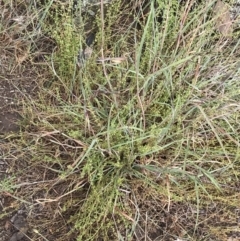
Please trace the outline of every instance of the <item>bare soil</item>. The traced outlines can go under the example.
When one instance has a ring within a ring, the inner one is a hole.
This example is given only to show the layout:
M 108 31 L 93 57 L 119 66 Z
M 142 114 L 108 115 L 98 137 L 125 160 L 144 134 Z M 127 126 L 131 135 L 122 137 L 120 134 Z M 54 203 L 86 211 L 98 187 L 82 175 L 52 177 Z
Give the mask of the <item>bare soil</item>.
M 21 122 L 23 119 L 21 114 L 23 106 L 21 101 L 25 98 L 32 98 L 36 93 L 36 85 L 34 81 L 32 81 L 36 75 L 30 68 L 23 71 L 17 67 L 12 69 L 12 71 L 7 69 L 11 56 L 5 56 L 4 60 L 0 59 L 2 69 L 0 79 L 0 150 L 0 181 L 7 178 L 11 178 L 12 172 L 10 171 L 11 165 L 15 158 L 14 154 L 15 150 L 14 149 L 12 154 L 7 147 L 9 141 L 5 139 L 7 135 L 16 134 L 20 134 L 21 128 Z M 0 241 L 25 241 L 30 240 L 22 233 L 26 233 L 27 229 L 27 224 L 24 220 L 21 225 L 13 220 L 14 219 L 22 207 L 16 206 L 15 199 L 6 192 L 0 192 L 0 211 L 1 215 L 0 222 Z M 10 154 L 11 158 L 6 154 Z M 5 156 L 8 156 L 6 159 Z
M 31 98 L 37 94 L 37 83 L 36 85 L 37 77 L 37 73 L 35 68 L 28 62 L 22 63 L 20 66 L 14 56 L 3 50 L 6 48 L 0 46 L 3 54 L 0 57 L 0 113 L 0 134 L 12 132 L 18 132 L 20 129 L 19 123 L 21 120 L 21 110 L 22 100 L 25 98 Z
M 0 119 L 0 131 L 1 133 L 10 132 L 15 132 L 19 131 L 19 126 L 17 122 L 21 119 L 21 116 L 18 114 L 17 109 L 18 109 L 16 105 L 17 100 L 16 99 L 16 90 L 9 80 L 6 80 L 2 79 L 0 83 L 0 114 L 1 112 Z

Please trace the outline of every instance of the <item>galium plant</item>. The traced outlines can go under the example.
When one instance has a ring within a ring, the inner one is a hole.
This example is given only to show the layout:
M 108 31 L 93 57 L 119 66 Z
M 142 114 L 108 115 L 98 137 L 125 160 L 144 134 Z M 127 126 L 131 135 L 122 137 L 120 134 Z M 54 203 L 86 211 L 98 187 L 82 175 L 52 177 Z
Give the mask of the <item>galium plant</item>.
M 74 235 L 79 240 L 131 240 L 145 235 L 153 239 L 155 235 L 165 239 L 175 237 L 198 239 L 202 238 L 199 228 L 204 219 L 200 212 L 213 203 L 218 207 L 229 202 L 236 208 L 238 198 L 227 187 L 239 181 L 239 127 L 238 123 L 239 91 L 238 70 L 235 65 L 238 42 L 233 50 L 228 45 L 219 52 L 217 46 L 221 38 L 214 26 L 214 17 L 212 9 L 215 2 L 182 5 L 178 0 L 141 2 L 137 5 L 123 1 L 111 2 L 108 7 L 102 4 L 96 14 L 94 26 L 98 27 L 92 56 L 83 68 L 77 70 L 76 59 L 84 33 L 74 31 L 74 16 L 69 9 L 51 15 L 52 20 L 48 32 L 56 40 L 57 49 L 51 58 L 50 70 L 56 79 L 48 89 L 41 90 L 38 102 L 30 105 L 35 109 L 28 130 L 34 130 L 38 138 L 34 139 L 31 132 L 24 133 L 24 137 L 33 146 L 28 155 L 33 156 L 29 160 L 30 166 L 44 171 L 50 184 L 46 184 L 47 192 L 53 202 L 59 202 L 58 210 L 72 228 L 63 236 L 62 240 L 70 239 Z M 118 64 L 105 61 L 96 61 L 100 58 L 111 59 L 124 56 L 125 60 Z M 183 219 L 179 216 L 187 212 L 190 216 Z M 40 186 L 36 186 L 31 192 L 39 192 Z M 212 229 L 208 229 L 215 237 L 219 235 Z M 82 23 L 88 24 L 88 13 Z M 45 202 L 53 203 L 46 197 Z M 231 201 L 226 195 L 231 195 Z M 172 227 L 169 222 L 175 223 Z

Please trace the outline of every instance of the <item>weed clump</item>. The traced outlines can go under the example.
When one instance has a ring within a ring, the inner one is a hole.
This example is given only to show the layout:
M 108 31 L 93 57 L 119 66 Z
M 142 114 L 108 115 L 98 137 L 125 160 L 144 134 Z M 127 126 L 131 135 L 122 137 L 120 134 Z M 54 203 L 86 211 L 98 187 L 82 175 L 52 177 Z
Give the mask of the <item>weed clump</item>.
M 47 16 L 44 24 L 46 32 L 55 40 L 56 50 L 47 62 L 54 81 L 52 85 L 39 91 L 40 99 L 25 102 L 26 109 L 23 115 L 31 117 L 20 140 L 14 145 L 29 146 L 26 162 L 29 166 L 25 174 L 19 179 L 23 182 L 34 171 L 39 174 L 33 179 L 36 185 L 28 190 L 28 195 L 22 188 L 15 193 L 30 201 L 33 195 L 33 209 L 36 201 L 44 210 L 54 214 L 52 231 L 59 240 L 142 240 L 144 236 L 152 240 L 159 238 L 163 240 L 220 238 L 216 230 L 214 217 L 208 223 L 204 216 L 216 212 L 237 208 L 237 192 L 239 177 L 239 151 L 238 98 L 239 94 L 238 71 L 234 63 L 238 45 L 236 42 L 229 58 L 229 46 L 218 48 L 223 42 L 213 25 L 212 3 L 206 4 L 200 3 L 193 8 L 180 4 L 178 0 L 141 2 L 137 5 L 118 0 L 98 8 L 93 23 L 96 39 L 93 45 L 93 54 L 81 68 L 77 67 L 77 58 L 79 50 L 86 47 L 84 41 L 91 17 L 87 13 L 81 25 L 76 31 L 74 15 L 71 9 L 72 2 L 63 10 L 52 13 Z M 39 231 L 46 238 L 52 235 L 44 231 L 50 218 L 40 212 L 44 221 Z M 227 70 L 224 74 L 220 66 L 230 66 Z M 227 237 L 227 231 L 222 228 L 221 236 Z M 60 233 L 58 223 L 64 232 Z

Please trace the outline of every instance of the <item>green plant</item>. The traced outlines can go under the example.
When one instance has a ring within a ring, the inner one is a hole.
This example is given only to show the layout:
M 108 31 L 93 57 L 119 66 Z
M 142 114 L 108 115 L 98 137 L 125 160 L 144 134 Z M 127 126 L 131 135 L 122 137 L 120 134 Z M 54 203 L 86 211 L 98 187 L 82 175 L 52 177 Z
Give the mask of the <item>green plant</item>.
M 212 205 L 220 210 L 222 206 L 228 203 L 236 209 L 238 196 L 231 187 L 239 182 L 239 89 L 238 72 L 234 63 L 239 46 L 230 51 L 227 47 L 220 52 L 215 48 L 219 37 L 213 27 L 211 8 L 214 2 L 185 5 L 176 0 L 170 1 L 151 1 L 145 5 L 144 1 L 137 6 L 118 1 L 108 8 L 104 6 L 95 20 L 98 30 L 93 56 L 82 69 L 77 69 L 76 64 L 77 55 L 82 42 L 83 28 L 75 33 L 73 14 L 71 10 L 71 4 L 64 10 L 56 11 L 44 20 L 47 31 L 56 42 L 56 49 L 49 64 L 52 77 L 55 81 L 48 89 L 41 89 L 39 93 L 40 98 L 30 103 L 26 101 L 26 113 L 30 119 L 18 145 L 31 146 L 28 152 L 29 169 L 38 170 L 43 173 L 46 183 L 36 185 L 28 195 L 42 192 L 42 184 L 47 191 L 46 197 L 36 199 L 44 206 L 46 202 L 56 212 L 61 213 L 53 221 L 59 220 L 60 215 L 65 218 L 60 227 L 66 227 L 66 222 L 73 227 L 62 236 L 56 230 L 56 237 L 71 241 L 72 235 L 78 240 L 130 240 L 140 236 L 158 236 L 165 240 L 172 236 L 199 240 L 205 237 L 198 231 L 205 222 L 203 213 L 212 210 Z M 125 56 L 125 60 L 118 64 L 110 63 L 111 58 Z M 125 13 L 121 9 L 134 14 L 134 18 Z M 98 56 L 108 60 L 97 62 Z M 204 226 L 204 232 L 212 229 Z M 211 235 L 217 235 L 213 229 Z M 222 66 L 227 66 L 224 72 Z M 114 10 L 115 16 L 110 14 Z

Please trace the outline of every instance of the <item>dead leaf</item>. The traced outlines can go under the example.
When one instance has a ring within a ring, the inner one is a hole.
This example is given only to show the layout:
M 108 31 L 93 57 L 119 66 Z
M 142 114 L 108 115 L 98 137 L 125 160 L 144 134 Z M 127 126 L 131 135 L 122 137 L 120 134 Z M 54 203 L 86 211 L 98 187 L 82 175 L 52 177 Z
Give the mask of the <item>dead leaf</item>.
M 229 37 L 232 33 L 233 29 L 233 24 L 231 19 L 230 10 L 229 6 L 227 4 L 220 0 L 218 0 L 215 6 L 213 11 L 216 17 L 215 20 L 217 30 L 225 37 Z
M 110 61 L 115 64 L 119 64 L 123 62 L 124 61 L 126 61 L 126 58 L 124 57 L 114 57 L 110 58 L 100 58 L 96 61 L 101 62 Z
M 25 61 L 28 59 L 29 55 L 29 53 L 27 52 L 25 52 L 20 55 L 16 57 L 16 60 L 19 65 L 20 65 Z
M 11 19 L 21 25 L 24 23 L 25 19 L 25 17 L 23 16 L 19 16 Z
M 86 47 L 86 48 L 84 52 L 85 58 L 86 60 L 90 58 L 92 54 L 93 50 L 91 47 Z
M 7 220 L 4 226 L 5 230 L 9 230 L 12 226 L 11 222 L 8 220 Z

